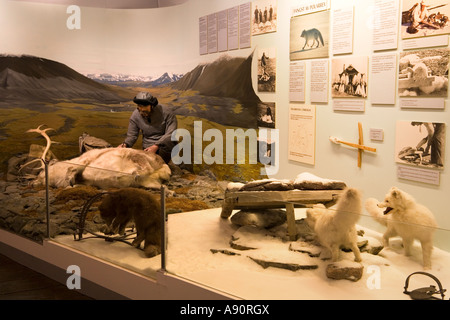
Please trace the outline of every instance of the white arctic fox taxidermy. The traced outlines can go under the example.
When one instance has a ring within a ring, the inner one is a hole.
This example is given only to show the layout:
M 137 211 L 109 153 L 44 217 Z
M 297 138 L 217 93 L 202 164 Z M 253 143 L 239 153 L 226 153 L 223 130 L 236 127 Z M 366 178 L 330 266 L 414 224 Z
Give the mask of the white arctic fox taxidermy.
M 366 210 L 380 223 L 388 227 L 383 237 L 385 247 L 389 245 L 389 238 L 399 235 L 402 238 L 406 256 L 410 255 L 413 242 L 415 238 L 420 241 L 422 247 L 423 265 L 424 269 L 431 269 L 431 256 L 433 248 L 433 235 L 437 224 L 433 215 L 429 209 L 415 201 L 413 197 L 407 193 L 393 186 L 385 197 L 384 201 L 380 203 L 379 201 L 373 198 L 369 198 L 365 204 Z M 384 211 L 379 208 L 386 208 Z
M 322 204 L 317 205 L 312 208 L 306 210 L 307 216 L 306 220 L 310 226 L 315 232 L 320 243 L 331 251 L 332 262 L 339 261 L 340 247 L 346 247 L 352 250 L 357 262 L 362 261 L 359 249 L 357 245 L 357 241 L 356 222 L 359 220 L 362 209 L 362 201 L 360 192 L 354 188 L 346 188 L 340 196 L 335 209 L 328 209 Z

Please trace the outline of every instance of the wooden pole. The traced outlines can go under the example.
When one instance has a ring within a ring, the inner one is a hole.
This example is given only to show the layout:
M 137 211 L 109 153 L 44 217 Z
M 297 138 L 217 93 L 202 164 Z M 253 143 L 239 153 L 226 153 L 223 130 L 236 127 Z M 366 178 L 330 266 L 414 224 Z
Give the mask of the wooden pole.
M 358 123 L 359 141 L 358 140 L 359 145 L 363 146 L 363 136 L 362 125 L 359 121 Z M 358 167 L 361 168 L 362 162 L 362 152 L 363 152 L 362 148 L 358 148 Z

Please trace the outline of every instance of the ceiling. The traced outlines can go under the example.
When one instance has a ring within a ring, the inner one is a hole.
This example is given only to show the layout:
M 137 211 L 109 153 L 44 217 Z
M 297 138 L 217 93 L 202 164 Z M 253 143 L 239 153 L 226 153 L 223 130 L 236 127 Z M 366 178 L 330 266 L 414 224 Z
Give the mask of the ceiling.
M 75 5 L 87 7 L 107 8 L 118 9 L 131 9 L 156 8 L 173 6 L 177 5 L 182 4 L 189 0 L 12 0 L 15 1 L 19 1 L 39 3 L 46 3 L 68 5 Z

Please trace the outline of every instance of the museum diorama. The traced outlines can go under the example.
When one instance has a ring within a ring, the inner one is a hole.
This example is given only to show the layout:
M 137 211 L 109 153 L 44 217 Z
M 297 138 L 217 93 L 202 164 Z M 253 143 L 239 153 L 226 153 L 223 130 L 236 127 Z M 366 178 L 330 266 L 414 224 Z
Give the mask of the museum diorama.
M 0 250 L 38 246 L 44 261 L 49 244 L 83 258 L 90 257 L 157 283 L 167 273 L 229 298 L 246 299 L 443 299 L 450 284 L 450 222 L 445 203 L 450 187 L 445 161 L 449 146 L 446 138 L 450 20 L 450 2 L 442 0 L 344 0 L 250 1 L 190 0 L 162 8 L 115 8 L 58 4 L 46 1 L 0 0 L 0 160 Z M 102 270 L 85 270 L 94 283 Z M 58 261 L 61 265 L 77 265 L 77 261 Z M 119 280 L 107 278 L 101 285 Z

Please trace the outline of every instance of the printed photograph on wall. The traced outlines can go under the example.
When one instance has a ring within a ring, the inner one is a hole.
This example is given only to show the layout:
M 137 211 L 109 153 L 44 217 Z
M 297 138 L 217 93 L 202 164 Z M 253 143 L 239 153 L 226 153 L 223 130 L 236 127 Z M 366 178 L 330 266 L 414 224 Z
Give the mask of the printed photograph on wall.
M 291 18 L 290 25 L 290 60 L 295 60 L 317 58 L 325 58 L 329 56 L 330 22 L 330 15 L 329 11 L 323 11 L 321 12 L 293 17 Z
M 332 59 L 332 69 L 331 80 L 332 78 L 331 89 L 332 97 L 359 98 L 366 98 L 368 91 L 368 56 L 363 56 L 361 57 L 353 57 Z
M 396 132 L 395 161 L 399 163 L 408 164 L 430 168 L 444 169 L 445 141 L 445 123 L 413 121 L 397 121 Z
M 272 138 L 271 134 L 271 130 L 267 130 L 267 135 L 263 135 L 259 134 L 258 138 L 257 151 L 257 158 L 259 163 L 266 165 L 275 165 L 276 146 L 275 144 L 277 143 L 276 139 Z
M 257 123 L 258 127 L 273 128 L 275 128 L 275 118 L 276 110 L 275 106 L 276 106 L 275 102 L 262 102 L 258 104 L 258 114 Z
M 276 48 L 263 48 L 258 50 L 257 54 L 258 60 L 258 82 L 258 92 L 276 92 Z
M 449 1 L 445 0 L 403 0 L 402 7 L 402 14 L 401 33 L 403 39 L 419 37 L 431 36 L 450 33 L 450 26 L 449 22 L 450 10 Z
M 252 23 L 252 35 L 256 35 L 273 32 L 277 30 L 277 0 L 259 0 L 252 2 L 252 17 L 251 15 Z
M 411 97 L 419 96 L 424 97 L 448 97 L 448 79 L 449 49 L 428 49 L 424 50 L 400 52 L 398 86 L 398 96 Z

